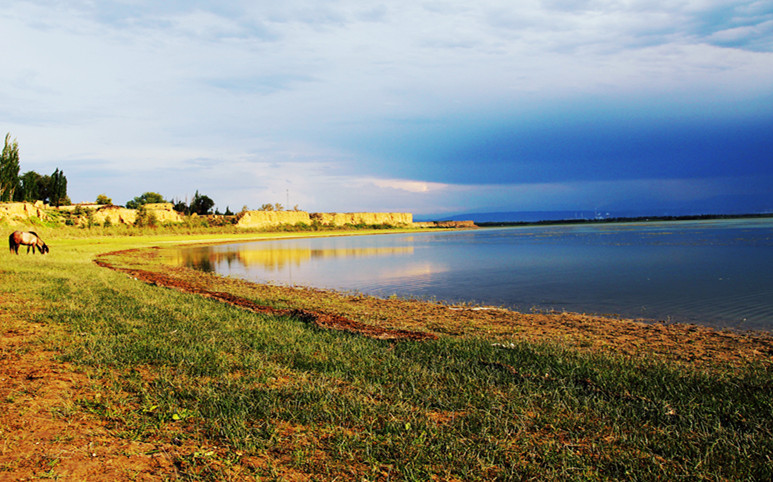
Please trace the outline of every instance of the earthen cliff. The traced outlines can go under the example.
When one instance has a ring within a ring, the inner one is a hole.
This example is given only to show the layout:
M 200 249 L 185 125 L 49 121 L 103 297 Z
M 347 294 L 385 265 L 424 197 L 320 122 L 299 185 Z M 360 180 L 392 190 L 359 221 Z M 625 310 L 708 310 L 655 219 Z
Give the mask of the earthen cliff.
M 367 225 L 412 226 L 413 222 L 413 217 L 411 213 L 400 213 L 388 212 L 384 213 L 370 212 L 340 213 L 309 213 L 302 211 L 248 211 L 242 214 L 237 226 L 245 228 L 263 228 L 284 225 L 308 224 L 317 223 L 328 226 Z
M 243 228 L 267 229 L 284 225 L 319 225 L 337 227 L 352 225 L 409 227 L 418 228 L 472 228 L 476 227 L 472 221 L 421 222 L 414 224 L 412 213 L 399 212 L 310 213 L 303 211 L 247 211 L 239 214 L 237 226 Z M 82 225 L 134 225 L 138 218 L 138 210 L 118 206 L 87 203 L 58 207 L 51 207 L 39 201 L 34 203 L 0 203 L 0 221 L 12 226 L 26 224 L 36 220 L 45 221 L 57 217 L 57 213 L 66 214 L 67 224 Z M 145 204 L 143 208 L 159 225 L 182 223 L 186 220 L 182 215 L 174 210 L 171 203 Z

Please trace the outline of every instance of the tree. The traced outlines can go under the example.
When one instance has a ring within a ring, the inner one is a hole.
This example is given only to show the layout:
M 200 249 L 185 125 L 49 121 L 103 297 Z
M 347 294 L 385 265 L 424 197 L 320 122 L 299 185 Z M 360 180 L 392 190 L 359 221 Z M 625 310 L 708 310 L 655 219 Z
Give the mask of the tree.
M 96 199 L 96 203 L 102 205 L 112 205 L 113 203 L 111 198 L 110 198 L 105 194 L 99 194 Z
M 205 195 L 201 195 L 196 191 L 190 205 L 190 211 L 200 215 L 204 215 L 211 214 L 213 208 L 215 204 L 212 199 Z
M 51 198 L 52 180 L 50 175 L 43 175 L 38 181 L 38 190 L 37 199 L 44 201 L 46 203 L 51 204 L 52 202 Z
M 19 158 L 18 143 L 15 139 L 11 143 L 9 132 L 5 138 L 5 142 L 0 159 L 0 201 L 12 201 L 14 198 L 14 194 L 19 186 Z
M 67 205 L 71 204 L 69 196 L 67 194 L 67 182 L 65 174 L 57 168 L 52 175 L 41 175 L 34 171 L 28 171 L 18 177 L 18 185 L 14 194 L 14 200 L 30 202 L 40 200 L 52 205 Z
M 126 207 L 130 209 L 139 209 L 139 207 L 146 204 L 159 203 L 164 203 L 166 202 L 161 194 L 154 192 L 146 192 L 141 195 L 134 198 L 126 203 Z
M 284 206 L 282 204 L 278 203 L 273 204 L 269 203 L 265 203 L 259 207 L 259 210 L 264 211 L 282 211 L 284 210 Z
M 177 201 L 173 201 L 173 209 L 178 212 L 180 213 L 187 214 L 185 215 L 190 214 L 189 207 L 184 201 L 180 200 L 175 200 Z
M 16 201 L 25 201 L 30 202 L 38 200 L 45 200 L 45 198 L 41 196 L 41 191 L 43 176 L 34 171 L 28 171 L 19 177 L 20 186 L 15 195 Z
M 70 204 L 69 198 L 67 195 L 67 180 L 63 172 L 57 168 L 51 176 L 50 197 L 50 204 L 58 207 L 59 205 Z

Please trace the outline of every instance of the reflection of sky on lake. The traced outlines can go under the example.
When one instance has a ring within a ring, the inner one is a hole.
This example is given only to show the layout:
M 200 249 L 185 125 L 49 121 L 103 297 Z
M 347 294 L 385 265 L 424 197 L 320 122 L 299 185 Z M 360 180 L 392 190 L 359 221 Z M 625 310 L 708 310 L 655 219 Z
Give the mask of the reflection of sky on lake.
M 736 220 L 666 223 L 524 227 L 454 232 L 442 232 L 266 241 L 197 248 L 180 248 L 174 263 L 247 279 L 357 291 L 383 296 L 394 294 L 506 306 L 528 311 L 533 308 L 602 313 L 654 319 L 698 322 L 719 326 L 773 329 L 773 220 Z

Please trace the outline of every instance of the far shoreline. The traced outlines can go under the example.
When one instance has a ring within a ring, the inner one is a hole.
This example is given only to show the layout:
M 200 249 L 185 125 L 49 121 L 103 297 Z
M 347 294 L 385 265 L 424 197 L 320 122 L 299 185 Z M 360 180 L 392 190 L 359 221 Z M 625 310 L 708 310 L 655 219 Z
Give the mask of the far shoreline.
M 476 222 L 475 224 L 480 227 L 538 226 L 553 225 L 570 225 L 636 223 L 661 222 L 698 221 L 744 219 L 773 219 L 773 213 L 756 213 L 754 214 L 735 214 L 729 215 L 717 214 L 666 216 L 613 217 L 605 218 L 583 219 L 558 219 L 534 221 L 502 221 Z

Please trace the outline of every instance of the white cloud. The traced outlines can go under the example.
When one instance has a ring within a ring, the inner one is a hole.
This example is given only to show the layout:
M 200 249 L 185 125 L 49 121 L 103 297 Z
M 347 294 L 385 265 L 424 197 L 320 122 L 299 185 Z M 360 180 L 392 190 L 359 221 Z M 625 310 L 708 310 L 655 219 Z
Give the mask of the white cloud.
M 63 168 L 69 175 L 72 199 L 85 199 L 104 191 L 118 200 L 156 189 L 171 197 L 197 188 L 224 204 L 284 202 L 289 189 L 299 204 L 317 209 L 401 209 L 429 211 L 462 206 L 474 197 L 492 205 L 508 202 L 532 205 L 572 186 L 457 186 L 399 178 L 399 174 L 374 176 L 369 164 L 388 160 L 352 160 L 352 154 L 335 149 L 333 140 L 387 120 L 442 117 L 494 106 L 504 109 L 525 102 L 596 94 L 635 95 L 664 91 L 725 96 L 767 94 L 773 74 L 773 54 L 756 45 L 754 52 L 743 43 L 770 31 L 770 12 L 760 1 L 737 6 L 725 25 L 708 17 L 731 2 L 506 1 L 492 0 L 478 2 L 442 1 L 373 3 L 348 0 L 321 3 L 311 0 L 280 2 L 47 2 L 14 2 L 0 13 L 5 68 L 0 70 L 0 108 L 7 122 L 0 127 L 19 139 L 24 170 Z
M 373 179 L 372 183 L 380 188 L 386 188 L 415 193 L 426 193 L 432 191 L 437 191 L 447 189 L 451 186 L 447 184 L 411 180 L 389 179 Z

